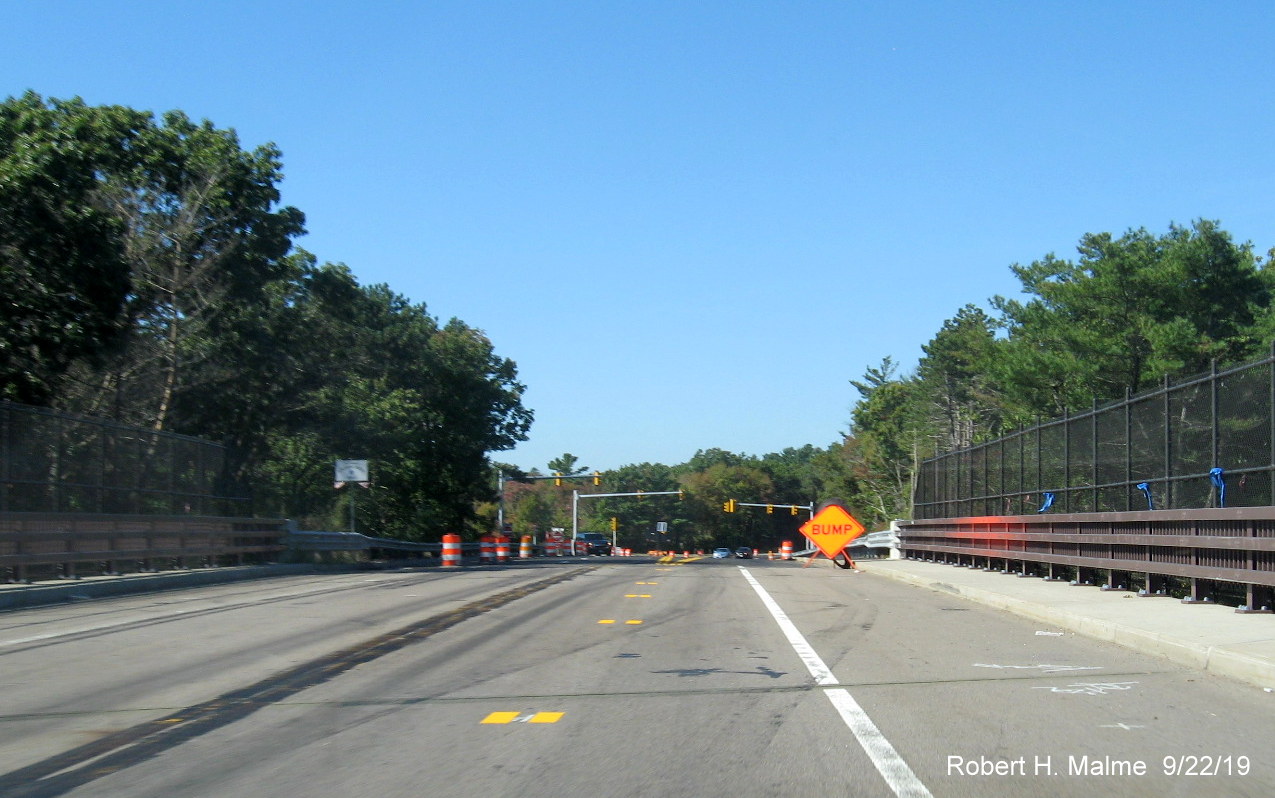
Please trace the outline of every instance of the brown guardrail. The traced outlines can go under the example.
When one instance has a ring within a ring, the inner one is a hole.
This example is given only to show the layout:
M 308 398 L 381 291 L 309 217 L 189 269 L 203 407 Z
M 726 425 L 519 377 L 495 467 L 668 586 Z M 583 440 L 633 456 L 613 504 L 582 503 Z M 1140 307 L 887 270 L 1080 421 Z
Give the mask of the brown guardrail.
M 1243 586 L 1244 600 L 1240 612 L 1270 611 L 1275 602 L 1275 507 L 1235 508 L 1017 516 L 990 516 L 899 521 L 901 549 L 905 557 L 992 568 L 1001 563 L 999 570 L 1024 574 L 1035 571 L 1054 579 L 1057 565 L 1077 569 L 1077 582 L 1086 584 L 1095 572 L 1106 572 L 1105 588 L 1117 588 L 1120 575 L 1136 576 L 1144 585 L 1140 595 L 1166 595 L 1166 577 L 1187 581 L 1185 602 L 1209 601 L 1217 582 Z
M 11 581 L 29 581 L 34 578 L 72 578 L 89 573 L 113 573 L 160 570 L 198 565 L 237 565 L 276 558 L 285 548 L 286 520 L 225 517 L 36 513 L 4 513 L 0 515 L 0 575 Z

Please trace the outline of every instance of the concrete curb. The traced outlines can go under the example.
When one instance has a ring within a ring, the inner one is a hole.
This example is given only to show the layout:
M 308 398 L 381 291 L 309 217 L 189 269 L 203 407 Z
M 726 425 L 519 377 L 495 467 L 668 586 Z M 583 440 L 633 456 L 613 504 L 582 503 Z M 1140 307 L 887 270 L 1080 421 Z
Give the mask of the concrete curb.
M 1205 645 L 1099 618 L 1084 616 L 979 588 L 955 584 L 887 567 L 873 568 L 871 560 L 859 565 L 866 572 L 935 591 L 954 594 L 975 602 L 1067 630 L 1087 637 L 1117 644 L 1140 652 L 1162 657 L 1175 663 L 1267 689 L 1275 689 L 1275 661 L 1268 657 L 1254 656 L 1222 646 Z

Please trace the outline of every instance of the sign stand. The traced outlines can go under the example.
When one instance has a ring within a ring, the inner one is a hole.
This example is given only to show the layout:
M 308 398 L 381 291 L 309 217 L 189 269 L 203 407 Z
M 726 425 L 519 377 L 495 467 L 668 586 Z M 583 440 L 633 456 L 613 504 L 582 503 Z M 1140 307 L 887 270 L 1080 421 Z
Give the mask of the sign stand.
M 813 544 L 839 568 L 859 570 L 845 549 L 850 542 L 864 533 L 864 527 L 838 504 L 830 504 L 805 523 L 800 530 Z M 842 565 L 836 561 L 839 556 L 844 557 L 846 564 Z M 816 555 L 812 555 L 804 567 L 808 567 Z
M 340 489 L 349 484 L 356 484 L 364 488 L 370 488 L 368 465 L 368 460 L 337 460 L 335 464 L 334 489 Z M 356 532 L 355 519 L 355 495 L 352 489 L 349 493 L 349 530 L 352 535 Z
M 850 556 L 848 551 L 844 550 L 839 554 L 846 559 L 846 564 L 841 564 L 836 557 L 830 558 L 833 564 L 837 567 L 843 569 L 851 569 L 856 572 L 860 572 L 856 564 Z M 816 559 L 820 552 L 816 551 L 807 561 L 803 568 L 808 567 Z

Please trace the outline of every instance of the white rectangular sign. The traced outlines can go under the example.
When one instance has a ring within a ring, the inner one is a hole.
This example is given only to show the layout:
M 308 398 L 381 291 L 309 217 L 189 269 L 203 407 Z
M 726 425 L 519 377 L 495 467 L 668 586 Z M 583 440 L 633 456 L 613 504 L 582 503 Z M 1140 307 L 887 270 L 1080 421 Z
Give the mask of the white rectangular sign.
M 337 460 L 335 466 L 335 482 L 368 482 L 368 460 Z

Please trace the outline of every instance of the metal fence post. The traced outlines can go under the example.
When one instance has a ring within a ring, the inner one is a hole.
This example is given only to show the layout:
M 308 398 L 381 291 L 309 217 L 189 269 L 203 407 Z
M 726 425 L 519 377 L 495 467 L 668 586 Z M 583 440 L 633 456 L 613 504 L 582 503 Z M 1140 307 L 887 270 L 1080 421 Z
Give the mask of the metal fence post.
M 1175 484 L 1172 479 L 1172 443 L 1171 420 L 1170 377 L 1166 373 L 1163 377 L 1162 402 L 1164 419 L 1163 440 L 1164 446 L 1163 475 L 1165 479 L 1165 495 L 1163 509 L 1169 509 L 1175 506 L 1173 499 Z
M 1220 443 L 1219 426 L 1217 361 L 1214 357 L 1210 362 L 1210 390 L 1211 440 L 1210 469 L 1220 466 Z M 1209 507 L 1218 507 L 1221 503 L 1221 498 L 1216 487 L 1210 487 L 1210 494 Z

